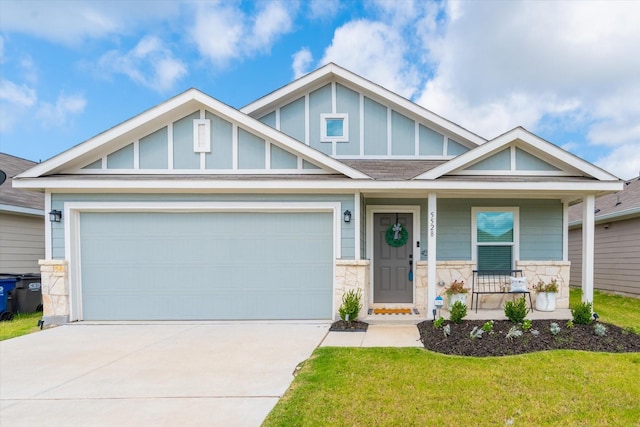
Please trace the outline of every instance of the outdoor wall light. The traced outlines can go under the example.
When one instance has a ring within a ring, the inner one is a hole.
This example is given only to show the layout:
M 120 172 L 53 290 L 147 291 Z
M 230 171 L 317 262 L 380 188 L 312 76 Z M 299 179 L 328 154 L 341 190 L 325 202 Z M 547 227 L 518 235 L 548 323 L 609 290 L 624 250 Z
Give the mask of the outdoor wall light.
M 62 214 L 63 213 L 59 210 L 52 210 L 49 214 L 50 223 L 51 222 L 61 222 Z
M 343 214 L 343 219 L 345 223 L 350 223 L 351 221 L 352 214 L 351 213 L 349 210 L 345 210 Z

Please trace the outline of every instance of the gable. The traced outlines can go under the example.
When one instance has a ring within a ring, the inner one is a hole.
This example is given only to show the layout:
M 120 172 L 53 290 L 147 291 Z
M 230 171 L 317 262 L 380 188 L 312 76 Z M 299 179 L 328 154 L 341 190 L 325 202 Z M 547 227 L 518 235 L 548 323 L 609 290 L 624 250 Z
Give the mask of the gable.
M 255 102 L 240 110 L 317 150 L 337 159 L 421 159 L 442 160 L 457 156 L 484 142 L 481 138 L 431 113 L 408 100 L 332 64 L 330 64 Z
M 543 174 L 548 175 L 556 173 L 562 173 L 563 170 L 517 146 L 517 143 L 506 148 L 469 165 L 468 167 L 462 169 L 457 173 L 462 174 L 466 173 L 479 174 L 486 172 L 506 172 L 520 174 Z M 575 174 L 575 171 L 570 172 Z

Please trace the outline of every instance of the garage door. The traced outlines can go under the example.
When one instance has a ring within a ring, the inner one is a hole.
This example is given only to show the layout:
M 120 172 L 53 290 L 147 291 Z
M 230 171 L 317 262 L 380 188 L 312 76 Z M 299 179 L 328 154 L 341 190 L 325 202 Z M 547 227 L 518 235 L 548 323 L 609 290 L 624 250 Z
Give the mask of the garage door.
M 85 212 L 80 215 L 81 295 L 83 319 L 88 320 L 191 320 L 214 319 L 329 319 L 332 314 L 333 252 L 333 217 L 331 213 L 211 213 L 166 213 L 162 212 L 110 213 Z

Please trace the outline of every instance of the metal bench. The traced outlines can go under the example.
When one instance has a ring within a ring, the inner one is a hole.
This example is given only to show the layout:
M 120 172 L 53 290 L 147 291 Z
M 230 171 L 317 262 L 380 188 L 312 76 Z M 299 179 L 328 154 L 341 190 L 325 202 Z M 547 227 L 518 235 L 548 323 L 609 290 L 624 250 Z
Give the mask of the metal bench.
M 517 290 L 511 291 L 510 277 L 523 277 L 522 270 L 473 270 L 471 307 L 473 308 L 474 298 L 475 300 L 475 312 L 477 313 L 480 295 L 485 294 L 528 294 L 530 302 L 531 310 L 533 310 L 532 300 L 530 291 L 526 290 Z

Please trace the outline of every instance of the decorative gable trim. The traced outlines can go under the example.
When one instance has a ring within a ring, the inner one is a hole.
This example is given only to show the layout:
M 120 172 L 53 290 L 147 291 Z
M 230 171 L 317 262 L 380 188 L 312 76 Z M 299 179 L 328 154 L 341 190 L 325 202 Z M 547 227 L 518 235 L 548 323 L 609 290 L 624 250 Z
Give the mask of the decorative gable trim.
M 605 181 L 618 181 L 617 177 L 590 163 L 544 140 L 521 127 L 518 127 L 482 145 L 416 177 L 415 179 L 433 180 L 445 175 L 495 175 L 550 176 L 585 176 Z M 517 170 L 515 157 L 518 149 L 533 155 L 549 165 L 558 169 L 557 171 L 549 170 L 541 171 Z M 510 162 L 508 170 L 474 170 L 469 168 L 505 150 L 509 149 Z M 536 152 L 543 155 L 535 156 Z
M 17 178 L 35 178 L 50 174 L 60 173 L 70 170 L 77 170 L 96 160 L 107 155 L 104 148 L 112 141 L 138 129 L 147 129 L 151 132 L 156 130 L 151 124 L 158 124 L 179 112 L 189 113 L 202 108 L 203 105 L 228 121 L 238 123 L 248 130 L 272 144 L 292 153 L 309 162 L 333 172 L 343 174 L 350 178 L 357 179 L 370 179 L 368 176 L 290 137 L 195 89 L 190 89 L 185 92 L 122 123 L 20 174 Z

